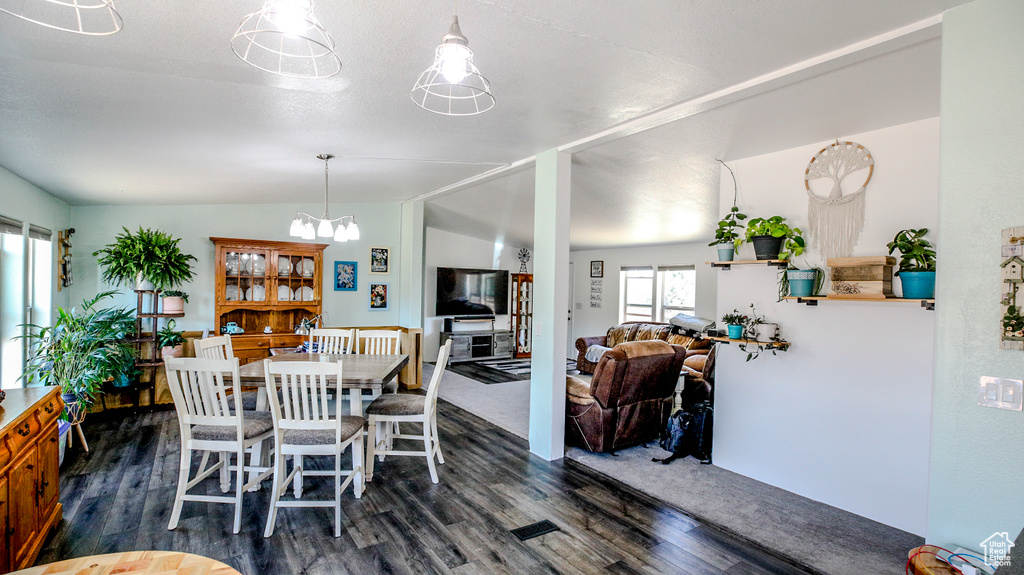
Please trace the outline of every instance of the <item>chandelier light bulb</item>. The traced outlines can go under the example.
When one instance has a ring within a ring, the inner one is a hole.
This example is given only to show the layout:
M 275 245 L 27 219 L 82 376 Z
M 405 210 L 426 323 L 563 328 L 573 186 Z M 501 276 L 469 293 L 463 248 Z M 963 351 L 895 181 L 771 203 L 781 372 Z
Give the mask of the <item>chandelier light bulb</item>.
M 347 226 L 348 238 L 350 240 L 355 241 L 360 239 L 360 234 L 358 226 L 354 220 Z
M 347 226 L 339 223 L 336 231 L 334 235 L 334 240 L 338 242 L 347 242 L 348 240 Z
M 457 43 L 445 43 L 440 46 L 438 56 L 440 61 L 439 66 L 442 72 L 443 77 L 451 84 L 458 84 L 469 74 L 468 63 L 472 60 L 472 55 L 467 47 Z
M 300 217 L 296 217 L 292 222 L 289 231 L 289 235 L 292 237 L 301 237 L 303 234 L 303 223 Z
M 330 237 L 334 236 L 334 230 L 329 219 L 322 219 L 319 223 L 317 230 L 317 235 L 320 237 Z
M 306 222 L 304 225 L 302 239 L 309 241 L 311 240 L 315 240 L 316 236 L 316 230 L 311 222 Z
M 292 38 L 301 37 L 315 26 L 310 22 L 311 8 L 308 2 L 298 2 L 279 0 L 267 8 L 266 17 L 272 23 L 283 33 Z M 306 4 L 305 9 L 298 4 Z

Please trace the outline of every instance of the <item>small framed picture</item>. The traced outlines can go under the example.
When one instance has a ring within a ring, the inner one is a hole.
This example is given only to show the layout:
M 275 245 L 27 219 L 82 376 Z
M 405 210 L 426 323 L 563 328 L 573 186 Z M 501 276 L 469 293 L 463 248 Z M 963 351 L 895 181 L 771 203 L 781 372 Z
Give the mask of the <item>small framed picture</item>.
M 369 310 L 389 310 L 389 284 L 385 283 L 369 283 Z
M 603 278 L 604 261 L 590 261 L 590 278 Z
M 386 247 L 370 247 L 370 274 L 389 274 L 390 258 L 390 248 Z
M 357 291 L 357 262 L 351 261 L 334 261 L 335 271 L 335 291 Z

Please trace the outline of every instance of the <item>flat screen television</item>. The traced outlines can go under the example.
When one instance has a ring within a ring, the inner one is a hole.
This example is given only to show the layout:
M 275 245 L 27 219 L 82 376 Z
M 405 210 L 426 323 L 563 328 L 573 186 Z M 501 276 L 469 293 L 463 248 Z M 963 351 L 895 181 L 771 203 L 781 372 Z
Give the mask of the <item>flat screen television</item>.
M 457 315 L 504 315 L 508 313 L 508 295 L 509 272 L 505 270 L 495 270 L 452 268 L 443 268 L 439 267 L 437 271 L 437 283 L 436 316 Z

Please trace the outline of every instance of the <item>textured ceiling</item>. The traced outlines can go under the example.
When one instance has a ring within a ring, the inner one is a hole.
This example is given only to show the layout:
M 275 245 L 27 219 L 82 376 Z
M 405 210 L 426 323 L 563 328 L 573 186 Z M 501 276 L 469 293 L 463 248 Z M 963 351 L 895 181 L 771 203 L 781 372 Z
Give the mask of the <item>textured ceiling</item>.
M 766 1 L 652 0 L 640 3 L 607 1 L 465 0 L 459 3 L 460 23 L 497 98 L 496 108 L 481 116 L 454 119 L 431 114 L 414 106 L 407 95 L 417 75 L 431 63 L 433 50 L 451 22 L 449 2 L 321 2 L 315 10 L 335 38 L 344 67 L 338 77 L 317 81 L 283 79 L 245 65 L 233 55 L 228 42 L 242 16 L 260 6 L 260 0 L 118 0 L 125 30 L 110 37 L 84 37 L 48 30 L 0 13 L 0 165 L 74 204 L 133 203 L 263 203 L 320 201 L 322 176 L 316 153 L 332 152 L 332 199 L 343 201 L 401 201 L 599 131 L 642 114 L 761 75 L 935 15 L 964 0 L 785 0 Z M 631 138 L 579 154 L 573 205 L 640 206 L 629 213 L 629 241 L 662 242 L 685 237 L 684 228 L 702 225 L 708 213 L 706 184 L 716 173 L 706 161 L 715 154 L 740 155 L 765 147 L 736 126 L 726 134 L 707 120 L 676 127 L 688 138 L 681 149 L 664 146 L 676 136 L 651 134 L 649 142 Z M 729 116 L 750 123 L 753 133 L 764 134 L 777 124 L 815 122 L 794 117 L 777 119 L 741 107 Z M 596 219 L 574 207 L 574 242 L 591 246 L 599 230 L 576 230 L 575 218 Z M 837 128 L 821 116 L 814 125 L 788 131 L 792 139 Z M 505 208 L 506 197 L 482 203 L 482 218 Z M 800 116 L 800 109 L 764 100 L 773 112 Z M 520 174 L 506 188 L 532 187 L 532 180 Z M 647 214 L 665 212 L 665 205 L 674 213 L 647 226 Z M 458 219 L 443 203 L 429 210 Z M 898 89 L 898 84 L 877 87 L 879 97 Z M 516 233 L 488 222 L 492 233 Z M 933 57 L 922 66 L 938 72 Z M 847 125 L 857 130 L 856 111 Z

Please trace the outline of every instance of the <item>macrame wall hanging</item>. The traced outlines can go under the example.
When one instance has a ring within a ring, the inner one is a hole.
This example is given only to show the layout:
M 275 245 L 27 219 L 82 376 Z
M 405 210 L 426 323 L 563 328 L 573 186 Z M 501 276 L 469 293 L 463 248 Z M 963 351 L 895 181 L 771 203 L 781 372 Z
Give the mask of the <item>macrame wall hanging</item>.
M 808 233 L 814 244 L 822 253 L 823 258 L 851 256 L 864 225 L 865 188 L 872 178 L 874 161 L 870 153 L 862 145 L 847 141 L 837 142 L 825 147 L 811 159 L 805 172 L 805 186 L 808 196 Z M 844 194 L 843 183 L 846 177 L 866 169 L 867 173 L 862 185 L 854 192 Z M 826 177 L 834 181 L 831 193 L 826 197 L 817 195 L 811 189 L 809 181 Z

